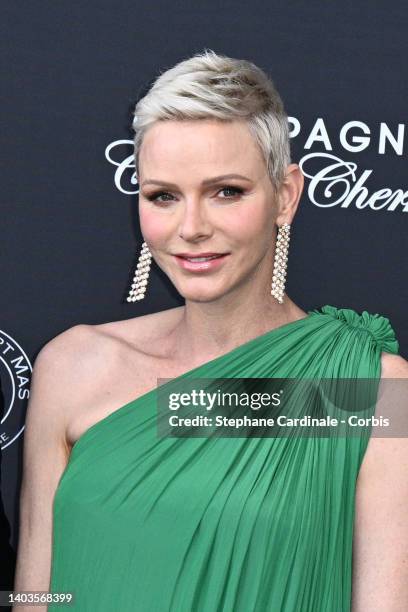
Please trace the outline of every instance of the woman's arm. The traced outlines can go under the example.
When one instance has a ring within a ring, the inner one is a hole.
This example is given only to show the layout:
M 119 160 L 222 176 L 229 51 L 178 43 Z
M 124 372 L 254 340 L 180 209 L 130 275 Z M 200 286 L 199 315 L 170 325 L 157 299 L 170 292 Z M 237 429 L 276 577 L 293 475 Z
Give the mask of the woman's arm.
M 352 612 L 406 612 L 408 608 L 408 438 L 387 438 L 371 437 L 361 467 L 357 483 L 353 551 L 353 579 Z M 408 362 L 400 356 L 382 353 L 382 378 L 393 378 L 408 379 Z M 408 417 L 408 396 L 405 400 Z M 403 386 L 404 390 L 408 387 L 408 381 Z M 406 427 L 401 435 L 406 435 Z
M 49 591 L 52 542 L 52 506 L 56 488 L 69 457 L 69 451 L 65 435 L 68 410 L 67 405 L 70 395 L 65 383 L 67 362 L 73 337 L 76 333 L 72 328 L 51 341 L 42 349 L 36 358 L 32 376 L 23 445 L 23 474 L 20 498 L 20 513 L 19 536 L 14 592 L 25 591 Z M 32 610 L 32 606 L 19 606 L 12 609 L 21 612 Z M 47 606 L 35 606 L 36 612 L 46 612 Z

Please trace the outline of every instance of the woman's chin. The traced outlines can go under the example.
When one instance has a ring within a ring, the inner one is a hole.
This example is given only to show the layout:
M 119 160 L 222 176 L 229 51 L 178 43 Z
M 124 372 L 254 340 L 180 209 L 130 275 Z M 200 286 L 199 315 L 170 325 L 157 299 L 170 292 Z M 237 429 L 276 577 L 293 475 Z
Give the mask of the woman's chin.
M 209 302 L 214 301 L 220 298 L 225 294 L 225 290 L 216 290 L 212 287 L 205 288 L 180 287 L 178 290 L 181 296 L 185 299 L 192 302 Z

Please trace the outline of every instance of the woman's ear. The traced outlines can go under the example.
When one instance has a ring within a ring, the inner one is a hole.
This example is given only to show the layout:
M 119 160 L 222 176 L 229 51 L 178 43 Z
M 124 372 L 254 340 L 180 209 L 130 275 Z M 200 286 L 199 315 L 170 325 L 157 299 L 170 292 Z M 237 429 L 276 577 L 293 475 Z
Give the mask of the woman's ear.
M 304 176 L 298 164 L 291 164 L 287 166 L 284 179 L 281 184 L 277 192 L 278 206 L 278 215 L 276 221 L 277 225 L 281 226 L 284 223 L 291 223 L 294 217 L 302 194 L 304 183 Z

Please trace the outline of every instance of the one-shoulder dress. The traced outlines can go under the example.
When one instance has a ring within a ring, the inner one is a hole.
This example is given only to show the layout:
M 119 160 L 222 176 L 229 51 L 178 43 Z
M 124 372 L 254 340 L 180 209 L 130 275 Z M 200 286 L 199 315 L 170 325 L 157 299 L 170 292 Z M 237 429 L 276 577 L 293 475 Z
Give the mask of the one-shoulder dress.
M 69 609 L 82 612 L 350 612 L 352 575 L 352 547 L 356 482 L 370 435 L 314 437 L 160 437 L 157 433 L 157 387 L 121 407 L 86 430 L 72 448 L 70 458 L 58 484 L 53 503 L 52 554 L 50 592 L 74 594 Z M 176 378 L 188 378 L 367 378 L 380 380 L 382 351 L 397 354 L 400 347 L 387 317 L 328 305 L 306 312 L 308 316 L 273 329 Z M 68 605 L 49 603 L 48 610 L 68 609 Z

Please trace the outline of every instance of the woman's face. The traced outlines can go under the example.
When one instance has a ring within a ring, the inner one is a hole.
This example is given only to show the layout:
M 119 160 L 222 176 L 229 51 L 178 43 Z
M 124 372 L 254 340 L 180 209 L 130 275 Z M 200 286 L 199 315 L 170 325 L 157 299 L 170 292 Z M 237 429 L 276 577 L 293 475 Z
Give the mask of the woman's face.
M 172 121 L 155 122 L 146 132 L 139 155 L 139 208 L 141 231 L 155 260 L 185 299 L 204 302 L 216 300 L 229 293 L 254 289 L 253 283 L 270 284 L 272 274 L 275 220 L 277 215 L 277 204 L 264 159 L 245 123 L 240 121 L 224 122 L 214 120 Z M 225 254 L 211 263 L 189 262 L 179 254 L 198 255 L 204 253 Z

